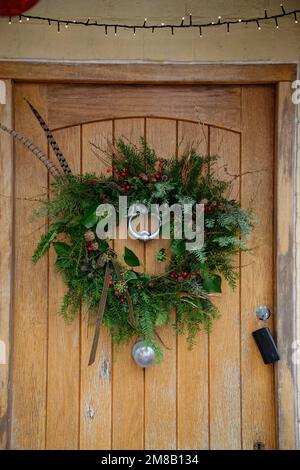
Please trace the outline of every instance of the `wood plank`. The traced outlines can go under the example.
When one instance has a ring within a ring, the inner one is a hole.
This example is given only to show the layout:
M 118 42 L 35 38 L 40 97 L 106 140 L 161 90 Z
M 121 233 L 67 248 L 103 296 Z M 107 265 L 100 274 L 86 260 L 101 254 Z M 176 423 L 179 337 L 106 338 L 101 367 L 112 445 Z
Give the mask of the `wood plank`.
M 151 367 L 145 371 L 145 449 L 176 449 L 176 437 L 176 358 L 177 354 L 176 335 L 169 326 L 158 332 L 169 349 L 169 350 L 164 349 L 164 358 L 162 363 Z M 168 158 L 175 154 L 177 142 L 176 135 L 176 122 L 170 120 L 146 119 L 146 138 L 149 145 L 156 151 L 158 156 Z M 155 258 L 155 254 L 160 248 L 169 246 L 169 240 L 152 240 L 146 247 L 146 251 L 145 268 L 147 273 L 159 273 L 163 272 L 165 268 L 164 263 L 158 263 Z M 175 313 L 172 318 L 175 322 Z
M 47 428 L 46 445 L 47 449 L 77 449 L 78 444 L 79 394 L 79 369 L 80 364 L 79 349 L 80 345 L 79 334 L 79 316 L 70 324 L 66 323 L 59 314 L 61 303 L 66 289 L 61 274 L 56 269 L 54 265 L 56 257 L 54 250 L 50 250 L 49 257 L 49 318 L 48 329 L 49 333 L 48 346 L 48 377 L 47 400 Z M 78 126 L 53 133 L 74 175 L 80 173 L 81 157 L 80 127 Z M 50 150 L 49 157 L 55 160 L 54 154 Z
M 160 83 L 175 84 L 258 84 L 274 83 L 281 81 L 292 81 L 296 79 L 297 69 L 297 64 L 293 63 L 283 64 L 224 64 L 158 63 L 152 62 L 141 64 L 131 63 L 107 64 L 109 63 L 98 64 L 71 62 L 58 63 L 54 64 L 34 61 L 13 61 L 1 60 L 0 65 L 0 77 L 10 79 L 26 81 L 52 81 L 69 82 L 112 83 L 119 84 L 123 83 L 144 84 Z
M 9 372 L 11 353 L 12 308 L 12 274 L 13 262 L 12 258 L 13 254 L 13 145 L 11 137 L 1 132 L 0 141 L 0 244 L 1 248 L 0 265 L 0 375 L 0 450 L 7 449 L 8 443 L 9 399 Z M 3 89 L 3 100 L 0 100 L 0 121 L 8 127 L 12 127 L 13 106 L 12 101 L 12 82 L 9 80 L 4 80 L 0 84 Z
M 116 359 L 113 366 L 113 442 L 112 449 L 133 449 L 135 450 L 143 449 L 144 445 L 144 370 L 138 367 L 131 358 L 131 349 L 135 341 L 131 341 L 130 344 L 119 347 L 119 350 L 114 353 Z M 123 119 L 115 121 L 115 131 L 114 135 L 115 141 L 120 138 L 127 138 L 133 145 L 140 145 L 140 138 L 144 136 L 144 119 Z M 144 243 L 129 238 L 126 240 L 116 239 L 114 242 L 114 250 L 121 256 L 123 255 L 125 246 L 134 251 L 144 266 Z M 143 267 L 140 271 L 144 271 Z
M 277 314 L 276 321 L 278 349 L 281 359 L 278 363 L 277 370 L 277 382 L 278 406 L 277 415 L 279 431 L 278 441 L 279 449 L 296 449 L 296 429 L 298 425 L 296 417 L 296 392 L 297 388 L 295 364 L 293 360 L 291 351 L 296 337 L 295 326 L 296 315 L 295 304 L 295 267 L 294 263 L 295 231 L 295 163 L 296 158 L 295 149 L 295 120 L 296 106 L 291 102 L 291 83 L 278 83 L 277 92 L 276 159 L 276 201 L 277 215 L 275 236 L 277 248 L 276 259 L 277 280 L 276 285 L 276 306 Z
M 112 383 L 112 364 L 111 337 L 108 331 L 104 326 L 101 330 L 95 363 L 88 367 L 88 361 L 92 344 L 94 332 L 94 324 L 88 324 L 88 319 L 83 315 L 81 330 L 81 389 L 80 394 L 81 398 L 80 409 L 80 449 L 111 449 Z M 96 124 L 82 126 L 82 172 L 94 172 L 98 174 L 102 172 L 106 173 L 108 168 L 100 161 L 95 157 L 91 150 L 90 142 L 97 143 L 103 150 L 107 149 L 107 139 L 112 140 L 112 121 L 109 121 Z
M 13 353 L 12 398 L 11 449 L 45 449 L 46 397 L 47 353 L 48 278 L 46 257 L 42 259 L 34 266 L 31 257 L 41 235 L 46 229 L 46 220 L 38 219 L 33 223 L 28 222 L 33 211 L 39 204 L 28 199 L 47 192 L 48 176 L 47 169 L 22 144 L 16 143 L 15 148 L 15 248 L 14 289 L 14 335 L 13 339 L 14 349 Z M 27 136 L 47 154 L 47 142 L 40 127 L 23 98 L 27 97 L 47 120 L 47 112 L 43 86 L 35 85 L 16 85 L 15 90 L 14 108 L 15 112 L 15 128 Z
M 236 450 L 241 448 L 241 415 L 240 388 L 241 384 L 240 369 L 240 300 L 239 281 L 234 292 L 223 278 L 222 285 L 222 293 L 220 297 L 212 299 L 219 309 L 221 318 L 214 322 L 213 328 L 209 338 L 209 356 L 210 409 L 209 413 L 210 419 L 210 449 Z M 218 178 L 229 180 L 233 179 L 230 175 L 240 175 L 240 135 L 232 132 L 210 128 L 210 154 L 219 156 L 220 158 L 212 169 Z M 229 197 L 238 200 L 240 196 L 239 191 L 240 178 L 236 178 L 233 182 Z M 235 259 L 235 264 L 239 267 L 239 256 Z M 219 431 L 226 428 L 226 432 Z
M 273 300 L 274 296 L 273 283 L 273 225 L 274 145 L 274 87 L 243 87 L 242 92 L 242 117 L 243 123 L 242 146 L 242 188 L 241 199 L 243 207 L 253 206 L 258 222 L 252 235 L 250 244 L 253 248 L 253 254 L 242 253 L 241 262 L 243 267 L 241 273 L 241 337 L 242 403 L 242 449 L 252 449 L 255 441 L 263 441 L 266 449 L 272 449 L 276 447 L 275 436 L 274 372 L 273 366 L 264 364 L 253 339 L 251 333 L 255 330 L 264 326 L 261 321 L 256 318 L 255 312 L 258 305 L 269 305 L 273 312 Z M 268 326 L 272 331 L 273 321 L 273 315 L 268 322 Z
M 47 84 L 47 90 L 50 124 L 51 128 L 60 128 L 86 122 L 99 121 L 99 116 L 103 119 L 142 117 L 151 117 L 180 119 L 206 123 L 230 129 L 240 131 L 240 87 L 230 86 L 225 87 L 217 86 L 213 87 L 205 86 L 147 86 L 137 85 L 133 87 L 129 85 L 121 85 L 117 86 L 101 85 L 96 87 L 91 85 L 79 85 Z M 84 106 L 78 106 L 78 103 L 84 103 Z
M 177 343 L 178 352 L 177 361 L 177 442 L 178 449 L 208 449 L 209 442 L 208 403 L 208 336 L 203 332 L 197 336 L 195 344 L 192 351 L 188 351 L 187 336 L 178 336 Z M 178 121 L 178 133 L 179 155 L 191 147 L 197 149 L 200 155 L 208 155 L 208 127 L 197 124 Z

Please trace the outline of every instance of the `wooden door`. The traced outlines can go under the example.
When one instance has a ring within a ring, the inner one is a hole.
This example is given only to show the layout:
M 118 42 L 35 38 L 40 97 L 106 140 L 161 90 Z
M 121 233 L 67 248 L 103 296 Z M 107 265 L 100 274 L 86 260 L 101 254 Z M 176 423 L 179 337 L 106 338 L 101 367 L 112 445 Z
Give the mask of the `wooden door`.
M 14 276 L 14 308 L 11 429 L 10 448 L 18 449 L 253 449 L 257 441 L 262 442 L 266 449 L 276 448 L 274 374 L 273 365 L 264 365 L 251 335 L 252 331 L 262 326 L 255 316 L 255 308 L 261 304 L 273 305 L 273 202 L 274 90 L 272 86 L 146 86 L 51 84 L 16 84 L 14 91 L 15 128 L 29 137 L 47 153 L 47 143 L 23 98 L 28 98 L 47 120 L 74 172 L 100 170 L 100 164 L 91 151 L 90 141 L 98 142 L 104 149 L 108 139 L 123 136 L 137 143 L 142 135 L 160 155 L 165 157 L 179 152 L 192 142 L 202 153 L 220 154 L 219 175 L 236 175 L 232 196 L 241 200 L 243 207 L 253 204 L 258 222 L 252 241 L 253 253 L 241 255 L 236 261 L 240 271 L 240 280 L 234 293 L 225 284 L 221 297 L 217 299 L 221 314 L 210 335 L 200 334 L 193 352 L 188 352 L 185 338 L 166 330 L 159 332 L 171 350 L 166 350 L 163 363 L 144 370 L 137 368 L 130 356 L 131 345 L 115 350 L 108 332 L 103 327 L 97 358 L 94 366 L 86 367 L 94 330 L 81 315 L 71 324 L 65 324 L 58 314 L 59 307 L 64 288 L 60 275 L 53 268 L 53 252 L 34 266 L 30 260 L 34 246 L 45 229 L 47 220 L 28 222 L 40 194 L 47 192 L 49 179 L 42 165 L 17 143 L 15 147 Z M 154 260 L 157 242 L 151 242 L 145 246 L 129 240 L 149 273 L 159 269 Z M 115 241 L 115 249 L 121 249 L 122 241 Z M 272 329 L 272 317 L 267 324 Z

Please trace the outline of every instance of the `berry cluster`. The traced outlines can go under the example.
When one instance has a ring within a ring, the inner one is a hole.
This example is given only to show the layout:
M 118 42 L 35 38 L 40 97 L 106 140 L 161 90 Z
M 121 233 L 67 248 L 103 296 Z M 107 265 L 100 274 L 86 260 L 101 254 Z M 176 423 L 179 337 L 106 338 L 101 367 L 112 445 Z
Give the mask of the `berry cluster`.
M 191 273 L 187 272 L 188 271 L 184 271 L 180 273 L 173 273 L 168 276 L 171 279 L 177 280 L 178 282 L 182 282 L 185 280 L 190 279 L 194 277 L 200 276 L 200 272 L 199 271 Z

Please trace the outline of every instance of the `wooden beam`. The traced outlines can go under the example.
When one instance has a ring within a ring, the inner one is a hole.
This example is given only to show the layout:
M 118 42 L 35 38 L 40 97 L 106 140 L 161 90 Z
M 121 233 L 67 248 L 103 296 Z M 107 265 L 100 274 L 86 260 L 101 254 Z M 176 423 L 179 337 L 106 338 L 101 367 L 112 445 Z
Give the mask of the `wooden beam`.
M 13 215 L 13 146 L 11 137 L 1 132 L 0 139 L 0 245 L 1 249 L 0 264 L 0 284 L 1 288 L 0 303 L 0 449 L 6 449 L 8 444 L 8 400 L 10 352 L 10 344 L 12 289 L 12 260 L 13 244 L 12 237 Z M 0 121 L 8 127 L 12 127 L 12 84 L 10 80 L 0 81 Z
M 275 187 L 276 206 L 275 211 L 277 219 L 275 225 L 276 261 L 277 277 L 276 283 L 277 321 L 277 341 L 280 358 L 277 367 L 277 395 L 278 443 L 279 449 L 296 449 L 296 428 L 297 424 L 296 399 L 296 366 L 293 360 L 293 350 L 296 338 L 295 323 L 296 319 L 295 298 L 296 287 L 295 278 L 295 177 L 296 174 L 295 135 L 296 106 L 292 102 L 292 91 L 291 83 L 286 82 L 277 84 L 276 154 L 275 163 L 276 176 Z
M 276 83 L 280 81 L 291 81 L 296 80 L 297 64 L 202 64 L 179 63 L 175 64 L 165 63 L 145 63 L 141 64 L 127 63 L 112 64 L 108 63 L 98 64 L 74 62 L 70 63 L 48 63 L 24 61 L 0 61 L 0 78 L 36 82 L 44 81 L 94 83 L 166 84 L 178 84 L 182 85 L 191 84 L 255 84 Z

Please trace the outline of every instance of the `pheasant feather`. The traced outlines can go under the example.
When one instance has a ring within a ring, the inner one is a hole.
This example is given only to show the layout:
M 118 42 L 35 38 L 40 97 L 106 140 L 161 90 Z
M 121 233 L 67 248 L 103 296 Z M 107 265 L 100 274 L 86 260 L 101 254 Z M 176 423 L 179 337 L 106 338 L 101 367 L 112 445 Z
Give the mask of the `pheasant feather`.
M 8 128 L 0 122 L 0 128 L 4 131 L 11 135 L 14 138 L 19 141 L 31 151 L 47 168 L 48 170 L 55 178 L 59 176 L 60 174 L 57 168 L 54 163 L 50 160 L 48 158 L 43 152 L 28 139 L 21 134 L 15 131 Z
M 71 174 L 71 170 L 57 143 L 54 137 L 46 123 L 42 117 L 39 113 L 30 102 L 26 99 L 24 100 L 27 102 L 38 121 L 43 130 L 59 162 L 61 167 L 63 170 L 65 174 Z

